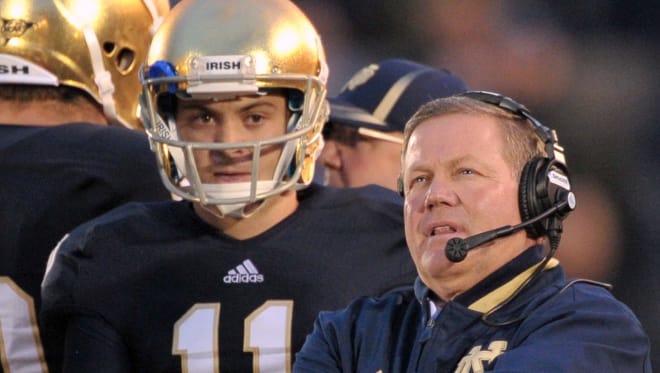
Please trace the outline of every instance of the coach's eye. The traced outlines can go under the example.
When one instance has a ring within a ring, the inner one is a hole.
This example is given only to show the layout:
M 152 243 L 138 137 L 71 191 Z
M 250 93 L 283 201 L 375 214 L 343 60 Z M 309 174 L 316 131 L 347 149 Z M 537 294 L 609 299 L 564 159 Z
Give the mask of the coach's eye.
M 421 183 L 427 180 L 427 177 L 425 176 L 416 176 L 411 180 L 411 184 L 416 184 Z

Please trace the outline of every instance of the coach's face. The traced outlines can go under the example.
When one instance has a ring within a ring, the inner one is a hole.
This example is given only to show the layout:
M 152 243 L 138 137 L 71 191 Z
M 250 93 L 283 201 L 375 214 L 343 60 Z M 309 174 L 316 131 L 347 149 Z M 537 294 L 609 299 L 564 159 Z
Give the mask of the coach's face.
M 506 225 L 518 224 L 521 220 L 518 208 L 518 181 L 510 165 L 503 156 L 503 135 L 497 122 L 489 116 L 472 114 L 446 114 L 427 119 L 418 125 L 410 138 L 403 165 L 403 181 L 406 192 L 404 206 L 405 231 L 407 242 L 421 279 L 440 297 L 447 300 L 469 289 L 488 275 L 532 245 L 534 241 L 527 238 L 524 231 L 491 242 L 469 252 L 465 260 L 458 263 L 450 262 L 445 255 L 445 245 L 452 236 L 463 238 Z

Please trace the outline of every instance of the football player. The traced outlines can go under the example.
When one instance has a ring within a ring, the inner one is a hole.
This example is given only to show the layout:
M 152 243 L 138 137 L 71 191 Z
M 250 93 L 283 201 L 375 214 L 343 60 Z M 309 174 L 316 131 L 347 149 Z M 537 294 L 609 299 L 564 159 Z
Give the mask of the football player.
M 163 183 L 183 201 L 129 204 L 76 229 L 59 246 L 44 282 L 44 320 L 48 326 L 62 327 L 58 335 L 66 335 L 65 370 L 80 372 L 290 372 L 293 356 L 302 344 L 320 310 L 339 308 L 359 294 L 377 295 L 414 280 L 416 271 L 405 246 L 400 199 L 395 192 L 374 185 L 356 190 L 327 188 L 312 183 L 315 160 L 322 146 L 322 127 L 327 117 L 326 82 L 328 71 L 320 38 L 312 24 L 294 4 L 286 0 L 183 1 L 171 10 L 154 37 L 142 75 L 146 130 L 154 144 Z
M 167 1 L 122 0 L 121 7 L 104 0 L 68 1 L 36 0 L 0 0 L 0 166 L 6 176 L 0 186 L 0 327 L 0 372 L 46 372 L 45 355 L 57 354 L 56 350 L 44 350 L 37 320 L 40 304 L 40 285 L 44 275 L 48 255 L 65 233 L 82 223 L 123 203 L 135 200 L 169 199 L 170 195 L 160 182 L 153 154 L 148 149 L 148 139 L 142 131 L 136 131 L 141 125 L 136 114 L 138 107 L 137 96 L 141 88 L 137 72 L 146 54 L 154 30 L 169 7 Z

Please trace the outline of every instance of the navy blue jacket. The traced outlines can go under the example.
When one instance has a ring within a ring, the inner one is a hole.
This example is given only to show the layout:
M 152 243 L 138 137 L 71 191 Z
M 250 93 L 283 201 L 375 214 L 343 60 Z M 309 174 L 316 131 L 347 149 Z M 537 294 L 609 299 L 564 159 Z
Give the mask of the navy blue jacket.
M 542 248 L 536 247 L 527 251 L 499 270 L 489 276 L 469 291 L 444 304 L 440 312 L 430 317 L 430 290 L 417 278 L 414 287 L 395 291 L 378 298 L 360 297 L 343 310 L 321 313 L 316 320 L 313 333 L 308 336 L 302 350 L 297 354 L 294 372 L 425 372 L 596 372 L 651 372 L 649 342 L 637 318 L 625 305 L 614 298 L 606 288 L 587 281 L 569 282 L 557 261 L 551 260 L 544 271 L 510 302 L 488 317 L 488 321 L 502 323 L 522 317 L 522 321 L 506 326 L 489 326 L 481 319 L 484 314 L 512 293 L 540 262 Z

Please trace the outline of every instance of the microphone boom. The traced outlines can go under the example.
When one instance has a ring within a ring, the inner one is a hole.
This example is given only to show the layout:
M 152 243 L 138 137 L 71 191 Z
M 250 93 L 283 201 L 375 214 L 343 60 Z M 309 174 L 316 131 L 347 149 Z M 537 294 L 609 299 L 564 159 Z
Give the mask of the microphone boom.
M 505 226 L 462 239 L 458 237 L 451 238 L 447 243 L 445 249 L 445 254 L 448 260 L 452 262 L 458 262 L 463 261 L 469 251 L 483 244 L 504 236 L 510 235 L 525 227 L 551 215 L 567 207 L 572 210 L 574 207 L 574 198 L 571 191 L 568 199 L 552 207 L 535 217 L 514 226 Z

